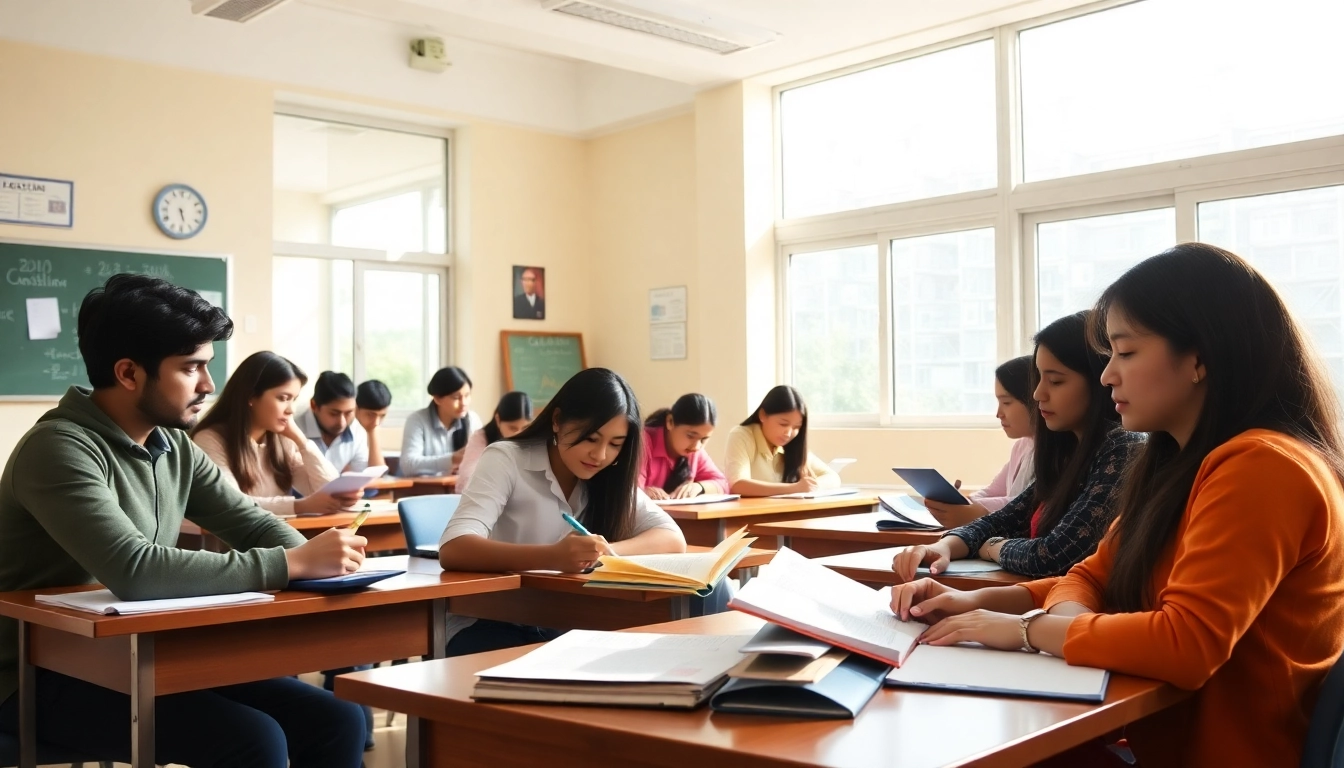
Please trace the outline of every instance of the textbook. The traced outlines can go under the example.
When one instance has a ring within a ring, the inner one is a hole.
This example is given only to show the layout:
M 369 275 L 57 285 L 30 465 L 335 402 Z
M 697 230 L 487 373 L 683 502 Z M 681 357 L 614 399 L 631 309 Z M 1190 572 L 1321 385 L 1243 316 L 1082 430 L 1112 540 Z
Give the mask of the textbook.
M 573 630 L 511 662 L 480 671 L 472 693 L 472 699 L 578 704 L 689 708 L 698 706 L 723 684 L 730 669 L 742 659 L 739 648 L 746 639 L 743 635 L 691 635 Z
M 736 494 L 703 494 L 698 496 L 678 499 L 664 499 L 654 500 L 655 503 L 661 506 L 678 506 L 697 505 L 733 501 L 740 499 L 740 495 Z
M 812 491 L 774 495 L 767 498 L 786 499 L 812 499 L 850 495 L 856 495 L 859 489 L 853 488 L 834 488 L 832 489 L 819 489 Z
M 1069 665 L 1061 658 L 1048 655 L 994 650 L 975 645 L 937 646 L 924 645 L 900 668 L 892 671 L 886 678 L 887 685 L 967 692 L 974 692 L 1094 702 L 1104 701 L 1110 673 L 1101 669 Z
M 106 615 L 124 615 L 208 607 L 226 606 L 273 601 L 274 595 L 265 593 L 253 592 L 138 601 L 121 601 L 108 589 L 88 591 L 34 596 L 36 602 L 57 607 L 73 609 Z
M 780 625 L 767 623 L 740 649 L 743 654 L 766 654 L 774 656 L 781 655 L 804 657 L 811 659 L 819 659 L 833 649 L 831 644 L 800 634 Z
M 849 655 L 814 680 L 780 680 L 753 678 L 732 674 L 729 681 L 712 696 L 710 703 L 713 710 L 732 713 L 844 719 L 856 717 L 881 687 L 884 679 L 892 666 L 858 655 Z
M 351 493 L 363 490 L 371 482 L 381 477 L 388 471 L 388 466 L 371 466 L 359 472 L 346 472 L 325 484 L 318 492 L 331 494 Z
M 940 530 L 944 528 L 925 506 L 907 494 L 884 494 L 879 496 L 879 509 L 892 517 L 878 520 L 877 525 L 878 530 Z
M 590 576 L 584 586 L 589 587 L 662 591 L 705 597 L 712 593 L 715 584 L 736 565 L 747 552 L 755 538 L 746 538 L 747 529 L 744 527 L 723 540 L 711 552 L 658 554 L 629 556 L 605 555 L 599 558 L 600 566 Z

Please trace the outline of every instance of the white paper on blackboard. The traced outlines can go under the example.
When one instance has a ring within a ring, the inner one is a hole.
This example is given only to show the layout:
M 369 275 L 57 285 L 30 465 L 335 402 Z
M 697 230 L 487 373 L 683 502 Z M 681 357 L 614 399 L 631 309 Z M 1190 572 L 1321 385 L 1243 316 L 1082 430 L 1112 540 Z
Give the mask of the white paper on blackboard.
M 59 336 L 61 328 L 59 302 L 57 298 L 26 298 L 29 335 L 29 340 L 48 340 L 55 339 Z

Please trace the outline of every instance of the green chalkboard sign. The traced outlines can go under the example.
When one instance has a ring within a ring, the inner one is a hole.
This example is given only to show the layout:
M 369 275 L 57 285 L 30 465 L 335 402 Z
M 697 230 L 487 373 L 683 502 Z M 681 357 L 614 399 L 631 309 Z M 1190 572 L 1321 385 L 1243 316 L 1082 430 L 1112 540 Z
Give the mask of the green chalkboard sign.
M 125 272 L 153 275 L 197 291 L 214 304 L 228 309 L 228 258 L 220 256 L 193 256 L 8 241 L 0 241 L 0 362 L 0 397 L 11 399 L 44 398 L 62 395 L 71 385 L 90 385 L 78 348 L 76 333 L 79 308 L 86 294 L 114 274 Z M 224 343 L 215 343 L 215 357 L 209 367 L 213 380 L 222 384 L 227 368 Z
M 513 331 L 501 331 L 501 345 L 506 389 L 527 392 L 537 409 L 543 407 L 569 378 L 587 367 L 581 334 Z

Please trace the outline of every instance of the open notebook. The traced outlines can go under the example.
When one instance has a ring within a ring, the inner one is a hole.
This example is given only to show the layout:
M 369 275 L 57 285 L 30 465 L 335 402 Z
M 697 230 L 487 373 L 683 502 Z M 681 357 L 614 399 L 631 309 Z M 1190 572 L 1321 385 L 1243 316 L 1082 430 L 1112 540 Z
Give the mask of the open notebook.
M 43 604 L 107 615 L 123 615 L 197 608 L 224 606 L 274 601 L 274 594 L 254 592 L 139 601 L 122 601 L 108 589 L 88 591 L 35 596 L 35 601 Z
M 745 527 L 720 542 L 711 552 L 618 556 L 608 555 L 600 557 L 601 566 L 592 573 L 584 586 L 593 587 L 665 591 L 702 596 L 710 595 L 715 584 L 741 560 L 755 539 L 746 537 Z

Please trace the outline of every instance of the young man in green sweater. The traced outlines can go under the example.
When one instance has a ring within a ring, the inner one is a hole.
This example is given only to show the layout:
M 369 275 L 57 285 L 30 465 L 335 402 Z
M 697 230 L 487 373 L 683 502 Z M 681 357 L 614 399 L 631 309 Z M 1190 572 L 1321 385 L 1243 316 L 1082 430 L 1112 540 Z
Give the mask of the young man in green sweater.
M 214 386 L 207 369 L 215 342 L 231 337 L 233 321 L 195 293 L 154 277 L 116 275 L 84 299 L 78 317 L 79 347 L 93 390 L 74 387 L 19 440 L 0 477 L 0 592 L 101 583 L 123 600 L 141 600 L 285 588 L 290 579 L 333 576 L 358 569 L 366 540 L 345 530 L 330 530 L 308 541 L 238 491 L 186 435 Z M 294 679 L 285 678 L 159 697 L 156 701 L 155 755 L 160 762 L 194 766 L 266 768 L 359 768 L 362 758 L 365 725 L 359 707 Z M 39 668 L 37 672 L 38 741 L 102 758 L 130 762 L 129 696 Z M 16 622 L 0 621 L 0 732 L 18 734 Z M 233 546 L 226 554 L 175 548 L 184 517 L 199 524 Z

